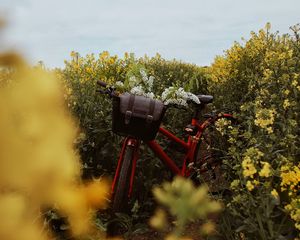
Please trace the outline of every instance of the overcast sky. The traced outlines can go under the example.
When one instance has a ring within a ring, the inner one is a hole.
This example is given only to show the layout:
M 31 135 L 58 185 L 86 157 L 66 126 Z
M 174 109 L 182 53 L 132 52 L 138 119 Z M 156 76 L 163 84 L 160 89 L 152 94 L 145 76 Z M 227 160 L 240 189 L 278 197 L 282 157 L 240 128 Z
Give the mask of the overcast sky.
M 70 59 L 69 55 L 72 50 L 77 51 L 82 55 L 89 53 L 99 53 L 105 50 L 123 57 L 124 52 L 133 52 L 138 56 L 148 55 L 153 56 L 157 52 L 167 59 L 176 59 L 200 65 L 209 65 L 213 60 L 215 56 L 221 54 L 232 45 L 234 41 L 240 41 L 242 37 L 249 38 L 250 31 L 256 31 L 265 26 L 266 22 L 271 22 L 273 31 L 278 30 L 282 33 L 288 33 L 290 26 L 300 22 L 300 0 L 178 0 L 46 0 L 0 0 L 0 12 L 6 18 L 8 25 L 6 29 L 2 34 L 0 41 L 5 42 L 6 48 L 21 49 L 30 62 L 35 63 L 40 60 L 44 61 L 47 67 L 62 67 L 65 59 Z

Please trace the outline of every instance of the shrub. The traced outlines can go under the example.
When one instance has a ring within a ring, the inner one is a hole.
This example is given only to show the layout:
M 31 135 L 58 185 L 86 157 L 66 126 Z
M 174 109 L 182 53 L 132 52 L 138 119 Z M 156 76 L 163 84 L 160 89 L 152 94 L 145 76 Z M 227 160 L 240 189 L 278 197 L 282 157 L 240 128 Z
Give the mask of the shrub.
M 242 233 L 247 239 L 290 239 L 299 232 L 300 210 L 299 186 L 300 178 L 299 172 L 300 146 L 299 136 L 300 130 L 299 126 L 300 120 L 300 50 L 299 25 L 292 27 L 293 35 L 281 35 L 270 32 L 270 23 L 257 33 L 252 32 L 250 39 L 242 44 L 236 42 L 233 47 L 226 51 L 225 55 L 217 57 L 209 70 L 211 74 L 211 80 L 209 88 L 217 97 L 218 105 L 232 105 L 238 112 L 241 123 L 238 131 L 234 130 L 232 133 L 230 153 L 231 158 L 227 162 L 231 169 L 227 176 L 232 181 L 231 186 L 234 195 L 226 200 L 228 214 L 223 219 L 234 231 Z

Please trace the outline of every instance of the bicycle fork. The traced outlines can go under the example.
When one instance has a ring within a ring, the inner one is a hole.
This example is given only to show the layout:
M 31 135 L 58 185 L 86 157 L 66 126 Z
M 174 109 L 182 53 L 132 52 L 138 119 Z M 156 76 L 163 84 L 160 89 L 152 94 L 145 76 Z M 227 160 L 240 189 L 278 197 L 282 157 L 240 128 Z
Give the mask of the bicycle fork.
M 137 160 L 139 156 L 138 155 L 138 151 L 140 143 L 138 140 L 133 138 L 127 137 L 123 142 L 122 148 L 121 152 L 119 156 L 117 167 L 113 181 L 112 186 L 112 194 L 114 194 L 115 190 L 115 186 L 119 177 L 120 173 L 120 172 L 124 158 L 125 151 L 127 146 L 133 147 L 134 148 L 132 161 L 133 161 L 130 178 L 130 184 L 128 192 L 128 197 L 130 197 L 133 189 L 133 185 L 136 167 Z

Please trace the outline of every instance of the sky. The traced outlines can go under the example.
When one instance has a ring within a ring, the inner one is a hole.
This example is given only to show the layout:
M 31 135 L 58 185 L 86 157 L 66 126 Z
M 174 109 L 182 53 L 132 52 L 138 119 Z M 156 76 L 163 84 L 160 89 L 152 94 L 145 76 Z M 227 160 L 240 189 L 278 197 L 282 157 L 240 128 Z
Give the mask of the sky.
M 30 63 L 34 64 L 41 60 L 48 67 L 64 67 L 64 60 L 70 59 L 70 51 L 77 51 L 83 56 L 89 53 L 97 54 L 103 51 L 109 51 L 112 55 L 116 54 L 123 58 L 124 52 L 133 52 L 138 58 L 145 55 L 152 56 L 159 52 L 164 59 L 175 59 L 203 66 L 211 64 L 216 55 L 221 55 L 236 41 L 241 42 L 241 38 L 249 38 L 251 31 L 257 31 L 265 26 L 267 22 L 271 23 L 273 32 L 278 30 L 281 34 L 290 32 L 289 27 L 300 22 L 300 0 L 178 0 L 46 0 L 0 0 L 0 15 L 6 19 L 7 25 L 5 29 L 1 31 L 0 36 L 2 48 L 15 49 L 22 52 Z

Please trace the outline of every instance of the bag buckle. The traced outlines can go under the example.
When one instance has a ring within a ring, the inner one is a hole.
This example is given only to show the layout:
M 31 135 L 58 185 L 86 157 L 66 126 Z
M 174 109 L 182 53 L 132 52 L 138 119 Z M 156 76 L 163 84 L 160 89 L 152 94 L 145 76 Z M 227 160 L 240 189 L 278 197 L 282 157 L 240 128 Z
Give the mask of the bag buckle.
M 146 120 L 147 125 L 148 124 L 152 123 L 153 119 L 153 116 L 149 115 L 147 115 Z
M 130 122 L 131 117 L 132 115 L 132 111 L 128 111 L 128 109 L 125 113 L 125 124 L 129 124 Z

